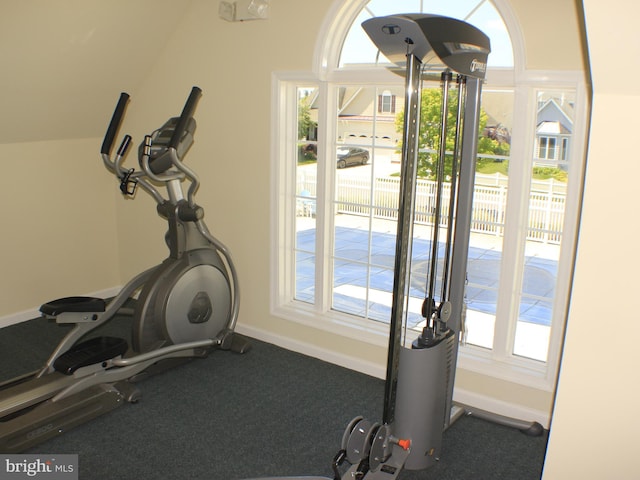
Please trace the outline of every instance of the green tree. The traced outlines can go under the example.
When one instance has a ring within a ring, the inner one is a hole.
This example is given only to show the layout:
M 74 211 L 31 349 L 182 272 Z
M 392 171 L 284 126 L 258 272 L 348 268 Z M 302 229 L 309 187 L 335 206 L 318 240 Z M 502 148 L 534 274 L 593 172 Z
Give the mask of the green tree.
M 311 162 L 317 160 L 317 145 L 309 141 L 315 140 L 315 132 L 317 129 L 317 123 L 311 120 L 311 96 L 308 89 L 299 91 L 297 119 L 298 125 L 298 162 Z
M 420 114 L 419 151 L 418 158 L 418 177 L 425 178 L 434 178 L 437 171 L 438 152 L 440 141 L 442 97 L 442 89 L 430 88 L 422 91 Z M 453 159 L 452 152 L 454 148 L 458 98 L 456 89 L 451 89 L 449 93 L 447 115 L 447 133 L 445 163 L 445 175 L 450 175 Z M 487 114 L 481 109 L 479 124 L 479 130 L 478 153 L 494 155 L 508 155 L 510 145 L 481 135 L 487 123 Z M 403 132 L 404 112 L 400 111 L 396 117 L 396 128 L 398 132 Z M 493 159 L 479 159 L 478 163 L 493 162 Z
M 310 113 L 310 96 L 308 92 L 304 95 L 299 97 L 298 104 L 298 140 L 308 139 L 310 131 L 315 124 L 316 123 L 312 121 Z

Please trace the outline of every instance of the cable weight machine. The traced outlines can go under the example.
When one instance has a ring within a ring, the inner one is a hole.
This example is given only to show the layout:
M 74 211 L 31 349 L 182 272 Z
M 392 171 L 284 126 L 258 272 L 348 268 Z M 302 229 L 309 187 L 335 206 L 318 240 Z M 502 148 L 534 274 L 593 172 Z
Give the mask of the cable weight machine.
M 453 422 L 453 390 L 459 336 L 463 328 L 465 310 L 464 299 L 477 148 L 481 89 L 490 47 L 489 39 L 481 31 L 463 21 L 434 15 L 409 14 L 374 18 L 363 23 L 363 28 L 382 53 L 397 67 L 404 67 L 405 85 L 405 107 L 400 187 L 393 288 L 383 416 L 381 425 L 370 427 L 369 440 L 357 445 L 350 441 L 343 442 L 351 466 L 346 475 L 372 479 L 396 477 L 401 469 L 418 470 L 430 467 L 440 456 L 443 432 Z M 406 319 L 409 294 L 420 131 L 420 109 L 423 80 L 433 78 L 440 79 L 442 94 L 439 143 L 436 158 L 436 189 L 430 254 L 422 313 L 426 324 L 409 349 L 403 346 L 402 335 Z M 457 92 L 452 159 L 450 168 L 446 168 L 449 102 L 454 85 Z M 368 424 L 362 419 L 352 421 L 344 436 L 357 438 Z M 443 196 L 445 177 L 449 177 L 451 182 L 449 202 L 445 209 Z M 446 235 L 441 243 L 442 224 L 446 224 Z M 441 248 L 443 252 L 441 263 L 438 256 Z
M 452 403 L 459 340 L 463 330 L 466 311 L 464 300 L 478 141 L 481 91 L 490 49 L 490 39 L 478 29 L 460 20 L 429 14 L 400 14 L 369 19 L 362 24 L 367 35 L 392 64 L 392 69 L 405 77 L 405 107 L 393 289 L 383 414 L 381 423 L 358 416 L 350 422 L 343 435 L 340 449 L 332 461 L 334 480 L 394 480 L 403 469 L 422 470 L 432 466 L 440 457 L 443 432 L 463 414 L 473 415 L 520 429 L 529 435 L 539 435 L 543 430 L 539 424 L 506 418 Z M 420 111 L 422 84 L 425 80 L 439 80 L 442 88 L 442 102 L 436 174 L 436 190 L 430 253 L 422 314 L 426 325 L 408 349 L 402 345 L 408 307 L 420 133 Z M 453 149 L 447 153 L 448 118 L 450 103 L 456 104 Z M 451 184 L 448 205 L 444 204 L 444 178 L 449 176 Z M 328 480 L 323 477 L 287 477 L 291 480 Z M 448 101 L 453 91 L 457 91 L 457 103 Z M 440 236 L 443 223 L 447 226 L 443 242 Z M 447 154 L 453 159 L 446 169 Z M 444 250 L 440 262 L 439 250 Z
M 443 432 L 463 414 L 472 415 L 519 429 L 529 435 L 540 435 L 543 430 L 541 424 L 513 419 L 452 403 L 458 350 L 466 314 L 465 291 L 477 152 L 482 83 L 485 77 L 490 45 L 488 37 L 474 27 L 459 20 L 433 15 L 409 14 L 374 18 L 363 23 L 363 28 L 382 53 L 397 67 L 404 67 L 405 85 L 405 108 L 401 176 L 390 331 L 382 426 L 372 432 L 368 458 L 364 454 L 358 464 L 352 463 L 349 474 L 372 479 L 394 477 L 399 469 L 420 470 L 432 466 L 440 457 Z M 426 321 L 423 330 L 408 349 L 402 346 L 402 335 L 408 306 L 420 127 L 420 106 L 423 80 L 432 78 L 439 69 L 442 94 L 439 144 L 437 153 L 436 190 L 431 245 L 422 315 Z M 450 94 L 457 91 L 454 127 L 449 129 Z M 447 176 L 451 179 L 448 205 L 444 205 L 443 185 Z M 453 151 L 447 152 L 447 138 L 453 130 Z M 441 230 L 446 224 L 446 237 L 441 241 Z M 451 155 L 451 165 L 447 169 L 445 159 Z M 437 252 L 443 248 L 441 262 Z M 404 445 L 394 439 L 406 439 Z M 356 421 L 352 433 L 359 429 Z

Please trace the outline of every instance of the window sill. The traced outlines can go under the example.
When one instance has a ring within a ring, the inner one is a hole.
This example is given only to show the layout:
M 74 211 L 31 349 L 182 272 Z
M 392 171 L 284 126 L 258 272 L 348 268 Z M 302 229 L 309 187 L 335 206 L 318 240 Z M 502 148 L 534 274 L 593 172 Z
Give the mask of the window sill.
M 512 383 L 547 392 L 554 392 L 554 379 L 549 378 L 547 363 L 516 356 L 511 356 L 500 358 L 491 350 L 471 345 L 464 345 L 459 348 L 457 367 L 465 370 Z
M 272 315 L 296 323 L 319 330 L 351 339 L 355 339 L 374 346 L 386 348 L 388 341 L 388 328 L 385 324 L 364 320 L 359 317 L 332 310 L 320 312 L 314 305 L 294 300 L 288 303 L 276 306 L 271 310 Z
M 374 347 L 386 349 L 388 344 L 388 325 L 331 310 L 323 312 L 318 311 L 314 305 L 298 301 L 293 301 L 288 303 L 274 306 L 271 311 L 272 315 L 303 326 L 326 332 L 370 345 Z M 497 379 L 540 390 L 550 392 L 554 391 L 554 380 L 549 378 L 548 367 L 546 363 L 513 356 L 498 360 L 491 350 L 481 348 L 470 345 L 460 347 L 457 363 L 458 368 Z M 386 367 L 383 363 L 373 371 L 362 372 L 381 378 L 385 377 Z M 409 330 L 407 334 L 410 342 L 416 333 Z M 348 364 L 343 366 L 351 368 Z

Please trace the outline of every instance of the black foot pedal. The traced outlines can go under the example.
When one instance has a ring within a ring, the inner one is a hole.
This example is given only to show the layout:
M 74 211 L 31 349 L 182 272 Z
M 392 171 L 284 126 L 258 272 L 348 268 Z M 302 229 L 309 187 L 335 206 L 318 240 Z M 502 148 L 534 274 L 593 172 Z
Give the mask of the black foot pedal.
M 76 345 L 56 359 L 53 365 L 55 370 L 66 375 L 71 375 L 79 368 L 94 364 L 100 363 L 125 354 L 128 349 L 128 345 L 125 339 L 113 337 L 96 337 Z
M 40 307 L 40 312 L 45 315 L 53 317 L 65 312 L 91 312 L 95 313 L 104 312 L 106 308 L 106 303 L 104 299 L 92 297 L 66 297 L 47 302 Z

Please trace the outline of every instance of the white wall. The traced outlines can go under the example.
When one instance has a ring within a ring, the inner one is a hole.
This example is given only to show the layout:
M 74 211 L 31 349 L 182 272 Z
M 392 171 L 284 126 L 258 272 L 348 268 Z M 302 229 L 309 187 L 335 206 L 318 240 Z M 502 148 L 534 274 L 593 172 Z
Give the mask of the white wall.
M 84 139 L 8 144 L 0 145 L 3 178 L 0 199 L 2 206 L 2 235 L 0 253 L 0 327 L 19 319 L 33 318 L 34 311 L 40 304 L 58 297 L 89 293 L 111 288 L 121 283 L 118 262 L 120 253 L 116 228 L 114 199 L 118 189 L 116 181 L 105 170 L 99 155 L 100 139 Z
M 640 337 L 640 316 L 638 312 L 638 274 L 640 263 L 637 246 L 640 233 L 637 210 L 640 163 L 637 158 L 638 116 L 640 109 L 640 88 L 638 84 L 640 48 L 636 21 L 640 14 L 640 4 L 627 0 L 618 0 L 604 3 L 597 0 L 584 0 L 594 93 L 584 203 L 578 252 L 564 353 L 543 479 L 547 480 L 564 479 L 606 479 L 627 480 L 640 478 L 637 448 L 640 425 L 635 409 L 640 402 L 640 385 L 638 378 L 640 355 L 637 344 Z

